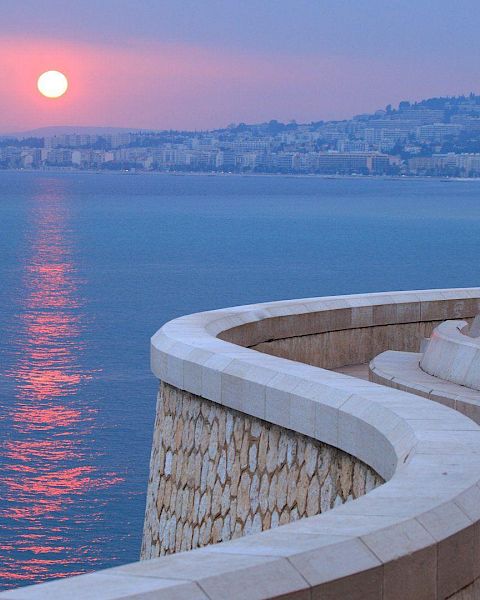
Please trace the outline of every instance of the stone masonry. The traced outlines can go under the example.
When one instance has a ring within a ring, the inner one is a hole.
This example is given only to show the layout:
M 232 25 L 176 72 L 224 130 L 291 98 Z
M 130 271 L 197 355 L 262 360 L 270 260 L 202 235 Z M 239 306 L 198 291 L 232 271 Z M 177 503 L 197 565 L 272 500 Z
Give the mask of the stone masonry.
M 141 558 L 146 559 L 195 548 L 264 530 L 322 512 L 360 496 L 382 483 L 382 478 L 361 461 L 340 450 L 294 432 L 257 419 L 162 383 L 159 392 L 148 488 L 146 513 Z

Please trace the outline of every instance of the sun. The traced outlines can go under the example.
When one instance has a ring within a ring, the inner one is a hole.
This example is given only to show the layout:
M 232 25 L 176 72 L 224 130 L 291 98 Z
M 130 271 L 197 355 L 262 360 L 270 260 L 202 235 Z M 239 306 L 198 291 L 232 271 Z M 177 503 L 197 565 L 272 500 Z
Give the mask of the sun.
M 68 88 L 69 83 L 66 76 L 61 72 L 54 70 L 50 70 L 40 75 L 37 82 L 37 88 L 42 95 L 48 98 L 58 98 L 64 95 Z

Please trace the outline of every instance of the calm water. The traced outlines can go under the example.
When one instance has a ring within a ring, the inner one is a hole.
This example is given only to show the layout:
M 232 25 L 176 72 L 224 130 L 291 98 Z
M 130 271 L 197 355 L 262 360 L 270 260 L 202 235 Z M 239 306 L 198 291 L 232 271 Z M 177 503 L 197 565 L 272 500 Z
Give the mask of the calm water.
M 163 322 L 185 313 L 231 305 L 304 296 L 412 288 L 475 286 L 480 283 L 480 182 L 361 180 L 332 180 L 266 177 L 245 178 L 235 177 L 0 173 L 0 586 L 16 586 L 136 560 L 139 553 L 157 383 L 149 373 L 149 337 Z

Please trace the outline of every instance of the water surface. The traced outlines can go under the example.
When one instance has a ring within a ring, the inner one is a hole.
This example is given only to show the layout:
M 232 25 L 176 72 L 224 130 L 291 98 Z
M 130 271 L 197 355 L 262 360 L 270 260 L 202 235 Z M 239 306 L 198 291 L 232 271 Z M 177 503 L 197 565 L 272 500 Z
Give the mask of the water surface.
M 341 293 L 480 285 L 480 183 L 427 180 L 336 179 L 273 177 L 236 177 L 4 173 L 0 179 L 0 587 L 11 587 L 137 560 L 139 553 L 157 383 L 149 372 L 149 337 L 163 322 L 185 313 L 253 302 Z

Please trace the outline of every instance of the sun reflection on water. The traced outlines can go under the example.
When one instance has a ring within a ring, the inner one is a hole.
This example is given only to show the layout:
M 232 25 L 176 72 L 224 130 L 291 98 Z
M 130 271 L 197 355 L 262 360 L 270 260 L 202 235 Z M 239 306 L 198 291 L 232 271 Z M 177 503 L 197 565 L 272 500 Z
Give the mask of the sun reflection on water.
M 55 577 L 68 576 L 93 569 L 99 560 L 99 544 L 94 544 L 95 522 L 101 519 L 102 502 L 97 492 L 122 480 L 114 474 L 105 472 L 96 463 L 91 441 L 95 437 L 97 409 L 93 400 L 79 402 L 79 393 L 95 373 L 84 365 L 85 337 L 89 324 L 81 292 L 82 282 L 77 269 L 70 225 L 71 216 L 62 179 L 40 181 L 42 188 L 32 200 L 29 215 L 31 219 L 25 242 L 26 251 L 22 257 L 22 291 L 17 320 L 13 328 L 12 344 L 14 348 L 13 363 L 5 374 L 13 383 L 13 394 L 0 409 L 0 418 L 5 421 L 7 436 L 0 443 L 0 527 L 8 536 L 3 535 L 0 544 L 0 586 L 10 587 Z M 82 537 L 79 525 L 91 534 Z

